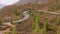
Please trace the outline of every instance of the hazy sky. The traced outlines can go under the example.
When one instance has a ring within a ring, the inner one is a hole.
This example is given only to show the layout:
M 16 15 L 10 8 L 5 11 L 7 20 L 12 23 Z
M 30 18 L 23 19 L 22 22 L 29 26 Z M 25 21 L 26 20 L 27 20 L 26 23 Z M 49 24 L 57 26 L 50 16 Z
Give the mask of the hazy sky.
M 21 0 L 0 0 L 0 4 L 7 5 L 11 5 Z

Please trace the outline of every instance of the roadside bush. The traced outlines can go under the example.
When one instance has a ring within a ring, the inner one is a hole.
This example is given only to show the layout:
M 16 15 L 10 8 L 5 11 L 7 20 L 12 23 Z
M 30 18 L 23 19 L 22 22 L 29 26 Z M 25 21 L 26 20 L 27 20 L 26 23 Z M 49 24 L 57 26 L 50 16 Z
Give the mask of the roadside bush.
M 39 20 L 40 22 L 39 18 L 40 18 L 38 14 L 36 14 L 34 18 L 34 24 L 33 22 L 34 30 L 35 32 L 39 32 L 40 28 L 39 30 Z
M 0 25 L 2 25 L 2 19 L 0 19 Z
M 15 25 L 12 30 L 12 34 L 17 34 L 17 31 Z
M 13 13 L 18 16 L 19 14 L 20 16 L 20 14 L 16 8 L 14 8 L 14 12 Z

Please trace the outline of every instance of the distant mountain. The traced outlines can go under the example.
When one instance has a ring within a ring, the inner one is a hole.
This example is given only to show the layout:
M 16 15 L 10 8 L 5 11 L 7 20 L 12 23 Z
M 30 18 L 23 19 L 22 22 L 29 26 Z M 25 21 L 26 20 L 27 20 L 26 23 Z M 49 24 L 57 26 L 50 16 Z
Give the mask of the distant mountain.
M 4 7 L 6 5 L 0 4 L 0 9 Z
M 31 1 L 33 0 L 21 0 L 14 5 L 20 5 L 27 4 L 31 2 L 35 2 L 35 0 Z
M 45 2 L 49 2 L 51 0 L 21 0 L 19 1 L 15 4 L 13 5 L 18 5 L 16 6 L 21 5 L 22 5 L 30 3 L 36 3 L 36 1 L 40 3 L 43 2 L 44 2 L 43 5 Z M 6 6 L 2 4 L 0 4 L 0 5 L 0 9 L 4 7 Z
M 44 3 L 51 1 L 49 0 L 21 0 L 14 5 L 21 5 L 31 3 L 36 3 L 36 1 L 39 2 L 46 2 Z

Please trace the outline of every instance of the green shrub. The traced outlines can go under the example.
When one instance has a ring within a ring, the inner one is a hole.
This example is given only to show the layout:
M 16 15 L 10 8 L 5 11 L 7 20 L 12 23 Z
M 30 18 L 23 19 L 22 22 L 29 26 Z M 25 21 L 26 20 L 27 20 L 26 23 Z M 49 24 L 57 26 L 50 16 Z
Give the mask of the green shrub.
M 48 18 L 44 24 L 43 28 L 42 29 L 43 34 L 48 34 L 46 33 L 49 26 L 48 22 L 49 24 L 49 16 Z
M 31 3 L 29 3 L 29 6 L 32 7 L 34 5 Z
M 50 28 L 54 31 L 55 31 L 57 27 L 56 28 L 56 24 L 52 24 Z
M 46 33 L 48 26 L 48 22 L 46 20 L 46 24 L 45 22 L 42 30 L 43 34 L 47 34 Z
M 15 7 L 13 12 L 15 15 L 19 15 L 20 14 L 16 8 Z
M 15 25 L 12 30 L 12 34 L 17 34 L 17 31 Z
M 39 18 L 40 18 L 38 14 L 36 14 L 34 18 L 34 21 L 33 26 L 35 29 L 34 30 L 35 32 L 39 32 L 40 28 L 39 30 L 39 20 L 40 22 Z
M 60 9 L 60 4 L 56 4 L 50 7 L 50 11 L 56 11 Z
M 57 17 L 55 22 L 58 24 L 60 24 L 60 17 L 59 16 Z
M 58 27 L 57 34 L 60 34 L 60 27 Z
M 11 24 L 13 24 L 13 20 L 10 20 Z
M 2 19 L 0 19 L 0 25 L 2 25 Z
M 9 34 L 9 31 L 8 31 L 4 34 Z

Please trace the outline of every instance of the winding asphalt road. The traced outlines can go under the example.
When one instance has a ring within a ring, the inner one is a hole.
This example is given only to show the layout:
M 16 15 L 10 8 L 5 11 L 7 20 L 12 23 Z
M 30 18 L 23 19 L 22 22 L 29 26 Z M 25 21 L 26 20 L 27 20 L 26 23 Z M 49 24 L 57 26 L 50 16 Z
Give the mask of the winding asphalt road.
M 24 21 L 30 17 L 30 16 L 27 12 L 29 11 L 24 11 L 23 13 L 24 17 L 23 18 L 16 21 L 13 21 L 13 23 L 16 23 Z M 56 15 L 57 13 L 57 15 L 60 14 L 60 13 L 54 12 L 43 10 L 37 10 L 40 12 L 46 12 L 47 13 Z M 3 23 L 3 24 L 7 24 L 11 22 L 5 22 L 7 23 Z
M 29 11 L 24 11 L 23 13 L 24 17 L 23 18 L 16 21 L 13 21 L 13 23 L 16 23 L 24 21 L 30 17 L 30 16 L 27 12 Z M 57 13 L 57 15 L 60 14 L 60 13 L 53 12 L 44 10 L 37 10 L 40 12 L 47 12 L 47 13 L 56 15 Z M 6 25 L 11 26 L 13 25 L 9 22 L 7 22 L 2 24 Z M 1 34 L 6 31 L 2 31 L 1 33 L 0 31 L 0 34 Z

